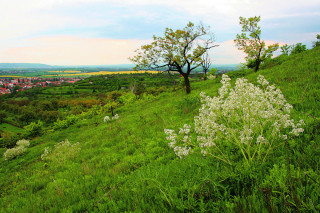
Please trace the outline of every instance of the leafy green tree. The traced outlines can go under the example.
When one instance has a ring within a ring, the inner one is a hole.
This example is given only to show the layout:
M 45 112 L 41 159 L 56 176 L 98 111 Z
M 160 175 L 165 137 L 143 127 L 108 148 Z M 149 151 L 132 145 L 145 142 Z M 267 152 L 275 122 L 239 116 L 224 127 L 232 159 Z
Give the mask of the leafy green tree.
M 240 24 L 242 27 L 242 33 L 236 35 L 236 39 L 234 41 L 239 50 L 243 50 L 247 55 L 246 57 L 247 63 L 248 68 L 253 68 L 256 73 L 259 69 L 261 63 L 268 59 L 272 57 L 273 52 L 277 50 L 279 46 L 278 43 L 272 45 L 266 46 L 265 42 L 261 38 L 261 28 L 257 25 L 260 21 L 260 16 L 256 16 L 254 17 L 246 18 L 240 17 Z
M 290 50 L 292 47 L 290 45 L 286 44 L 282 46 L 281 47 L 281 51 L 282 55 L 286 55 L 286 56 L 290 55 Z
M 153 40 L 150 44 L 144 45 L 137 51 L 137 55 L 129 59 L 136 64 L 134 70 L 164 70 L 169 72 L 174 71 L 183 76 L 186 88 L 186 92 L 190 94 L 191 90 L 189 79 L 189 76 L 192 71 L 202 65 L 203 60 L 202 56 L 211 48 L 215 47 L 213 36 L 209 28 L 202 25 L 195 26 L 193 23 L 189 22 L 186 27 L 174 31 L 173 29 L 167 28 L 166 29 L 163 37 L 159 37 L 153 36 Z
M 301 43 L 297 43 L 296 45 L 292 46 L 292 49 L 291 54 L 297 54 L 303 52 L 307 50 L 306 45 L 304 45 Z
M 313 48 L 319 46 L 320 46 L 320 34 L 317 34 L 316 39 L 317 37 L 318 41 L 314 41 L 313 44 Z

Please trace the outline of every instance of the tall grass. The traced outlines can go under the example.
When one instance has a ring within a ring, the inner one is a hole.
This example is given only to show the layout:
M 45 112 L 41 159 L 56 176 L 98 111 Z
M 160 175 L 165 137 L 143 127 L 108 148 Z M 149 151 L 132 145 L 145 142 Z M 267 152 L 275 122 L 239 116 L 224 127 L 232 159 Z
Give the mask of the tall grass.
M 201 90 L 212 96 L 218 95 L 220 77 L 214 80 L 199 82 L 192 85 L 192 94 L 188 96 L 182 91 L 166 92 L 151 100 L 139 101 L 119 108 L 114 112 L 119 114 L 119 119 L 111 122 L 103 122 L 105 115 L 96 115 L 76 123 L 67 128 L 47 133 L 30 141 L 30 146 L 25 154 L 10 161 L 0 160 L 0 212 L 118 212 L 132 211 L 141 212 L 207 212 L 265 212 L 320 211 L 319 191 L 320 187 L 319 160 L 320 154 L 319 119 L 320 49 L 318 48 L 293 56 L 280 65 L 259 71 L 271 83 L 280 88 L 288 102 L 293 105 L 293 118 L 303 118 L 306 122 L 305 132 L 301 136 L 290 140 L 270 155 L 266 163 L 253 163 L 249 166 L 241 161 L 229 165 L 217 160 L 209 160 L 198 154 L 179 159 L 169 147 L 163 129 L 178 129 L 186 123 L 192 123 L 201 105 L 199 97 Z M 48 146 L 53 151 L 55 145 L 68 139 L 72 145 L 78 142 L 81 149 L 77 154 L 65 159 L 62 164 L 55 160 L 41 160 L 41 155 Z M 257 74 L 248 72 L 243 74 L 251 82 L 255 82 Z M 236 81 L 231 75 L 231 85 Z M 0 153 L 2 156 L 6 149 L 1 149 Z

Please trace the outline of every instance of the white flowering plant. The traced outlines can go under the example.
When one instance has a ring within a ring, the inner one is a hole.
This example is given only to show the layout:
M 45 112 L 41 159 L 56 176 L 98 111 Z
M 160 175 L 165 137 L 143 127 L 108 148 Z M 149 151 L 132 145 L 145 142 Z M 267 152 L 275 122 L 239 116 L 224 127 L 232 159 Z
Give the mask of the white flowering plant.
M 114 116 L 110 118 L 109 116 L 105 116 L 104 118 L 104 122 L 108 122 L 112 120 L 118 120 L 119 119 L 119 115 L 118 114 L 114 115 Z
M 207 79 L 212 80 L 216 79 L 216 76 L 212 74 L 208 74 L 210 75 L 207 75 Z
M 16 142 L 16 146 L 13 148 L 9 149 L 8 148 L 4 154 L 4 156 L 5 160 L 9 160 L 13 159 L 18 156 L 21 155 L 27 151 L 27 149 L 25 148 L 29 147 L 30 143 L 28 140 L 23 139 Z
M 44 152 L 41 156 L 41 160 L 46 161 L 51 161 L 54 165 L 61 166 L 65 163 L 66 160 L 73 158 L 79 154 L 81 150 L 79 142 L 72 144 L 66 139 L 67 140 L 58 143 L 51 149 L 48 147 L 45 148 Z
M 237 158 L 242 157 L 249 165 L 255 160 L 267 161 L 266 160 L 271 151 L 283 144 L 292 137 L 299 136 L 303 131 L 304 120 L 296 122 L 290 116 L 290 111 L 293 107 L 286 100 L 281 91 L 271 84 L 261 75 L 257 78 L 258 85 L 254 85 L 243 78 L 238 78 L 235 83 L 235 87 L 231 87 L 230 79 L 227 75 L 223 75 L 221 80 L 222 86 L 219 90 L 219 95 L 215 97 L 206 96 L 204 92 L 200 93 L 202 106 L 199 110 L 199 115 L 194 118 L 194 131 L 196 135 L 196 140 L 188 136 L 192 126 L 184 125 L 177 134 L 172 130 L 165 129 L 169 145 L 180 158 L 189 154 L 198 147 L 203 156 L 211 156 L 232 165 L 232 158 Z

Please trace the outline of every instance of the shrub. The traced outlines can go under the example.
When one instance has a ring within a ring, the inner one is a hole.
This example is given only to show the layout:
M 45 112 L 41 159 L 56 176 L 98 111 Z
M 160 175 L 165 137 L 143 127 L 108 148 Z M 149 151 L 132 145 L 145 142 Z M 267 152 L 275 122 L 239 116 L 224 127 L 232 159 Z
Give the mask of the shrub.
M 28 125 L 24 127 L 25 131 L 25 136 L 28 137 L 35 137 L 41 135 L 43 132 L 43 126 L 44 128 L 43 122 L 39 121 L 36 123 L 37 122 L 32 122 Z
M 5 148 L 11 148 L 15 146 L 15 142 L 17 141 L 17 136 L 14 135 L 13 132 L 4 131 L 2 132 L 1 133 L 0 147 Z
M 177 134 L 172 130 L 165 129 L 169 145 L 180 158 L 189 154 L 198 147 L 203 156 L 210 156 L 218 159 L 230 164 L 242 158 L 250 165 L 254 160 L 265 161 L 272 150 L 281 145 L 291 137 L 297 136 L 304 131 L 301 127 L 304 123 L 302 119 L 296 124 L 290 117 L 290 111 L 292 107 L 286 100 L 280 90 L 268 82 L 263 76 L 259 75 L 258 80 L 258 86 L 248 83 L 246 79 L 242 78 L 238 78 L 233 89 L 231 88 L 230 79 L 227 75 L 223 75 L 221 82 L 223 85 L 219 90 L 219 96 L 213 98 L 205 95 L 205 93 L 200 93 L 202 106 L 199 110 L 199 116 L 194 117 L 194 131 L 197 137 L 196 143 L 191 136 L 191 126 L 185 124 Z
M 216 76 L 211 74 L 209 75 L 207 75 L 208 80 L 212 80 L 216 79 Z
M 23 139 L 18 141 L 17 141 L 16 145 L 18 146 L 29 147 L 30 143 L 28 140 Z
M 62 129 L 66 128 L 75 123 L 76 123 L 77 120 L 79 120 L 79 116 L 75 115 L 71 115 L 67 117 L 65 118 L 67 119 L 63 120 L 58 119 L 53 125 L 53 129 L 55 130 Z
M 20 155 L 24 153 L 25 151 L 26 153 L 26 148 L 29 147 L 30 144 L 28 140 L 25 140 L 24 139 L 17 141 L 17 142 L 15 147 L 11 149 L 7 149 L 5 153 L 4 152 L 4 156 L 5 160 L 10 160 L 15 158 L 15 157 Z
M 46 160 L 51 162 L 56 166 L 61 166 L 69 159 L 71 159 L 78 155 L 81 149 L 80 146 L 79 142 L 72 144 L 67 139 L 64 141 L 60 142 L 56 144 L 52 150 L 48 147 L 45 148 L 44 152 L 41 156 L 42 161 L 43 160 Z
M 133 103 L 137 100 L 137 96 L 135 94 L 129 93 L 124 94 L 126 95 L 121 96 L 118 98 L 119 102 L 120 103 L 125 105 Z

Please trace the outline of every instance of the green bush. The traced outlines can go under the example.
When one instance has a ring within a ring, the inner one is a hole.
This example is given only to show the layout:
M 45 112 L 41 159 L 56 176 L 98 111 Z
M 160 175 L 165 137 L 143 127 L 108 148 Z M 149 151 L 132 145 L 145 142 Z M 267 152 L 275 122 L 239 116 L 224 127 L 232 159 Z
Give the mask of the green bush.
M 30 138 L 42 135 L 44 126 L 43 122 L 39 121 L 36 123 L 37 122 L 32 122 L 28 125 L 24 127 L 25 131 L 25 137 Z

